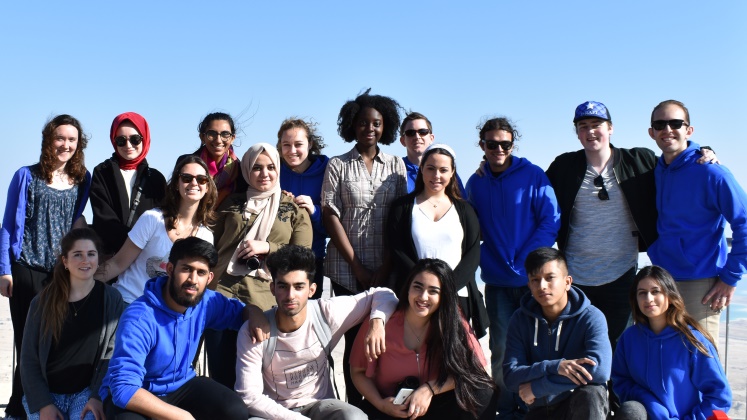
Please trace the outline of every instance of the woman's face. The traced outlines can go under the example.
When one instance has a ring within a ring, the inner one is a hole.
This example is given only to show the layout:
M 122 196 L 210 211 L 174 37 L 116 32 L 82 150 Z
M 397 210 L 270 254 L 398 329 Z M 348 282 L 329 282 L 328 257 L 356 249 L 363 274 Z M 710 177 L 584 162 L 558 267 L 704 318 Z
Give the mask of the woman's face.
M 285 131 L 281 138 L 281 155 L 285 163 L 292 169 L 301 166 L 308 158 L 310 146 L 308 136 L 305 129 L 299 128 L 292 128 Z
M 274 187 L 278 177 L 277 169 L 267 152 L 262 152 L 258 157 L 251 170 L 249 184 L 255 189 L 263 192 L 271 190 Z
M 73 157 L 77 149 L 79 134 L 78 129 L 71 125 L 59 125 L 54 131 L 52 136 L 53 140 L 52 144 L 57 158 L 60 164 L 65 164 Z
M 143 150 L 142 138 L 137 146 L 133 146 L 130 140 L 132 136 L 136 135 L 141 136 L 141 135 L 130 121 L 125 121 L 119 125 L 115 133 L 115 140 L 120 137 L 125 137 L 127 140 L 123 146 L 116 145 L 117 154 L 126 160 L 133 160 L 140 156 Z
M 367 107 L 360 111 L 354 123 L 357 142 L 363 146 L 370 147 L 376 145 L 382 136 L 384 127 L 383 116 L 374 108 Z
M 432 152 L 421 166 L 424 184 L 427 190 L 434 193 L 440 192 L 445 190 L 451 181 L 454 175 L 452 167 L 452 159 L 447 155 L 435 152 Z
M 429 317 L 435 313 L 439 306 L 440 301 L 441 285 L 438 277 L 430 272 L 421 272 L 414 277 L 410 285 L 408 293 L 409 310 L 418 316 L 425 317 Z
M 70 274 L 71 280 L 87 280 L 92 278 L 98 267 L 98 252 L 93 241 L 86 239 L 82 239 L 74 242 L 72 247 L 62 259 L 63 263 Z
M 218 161 L 227 153 L 235 138 L 235 133 L 232 132 L 229 122 L 225 120 L 212 120 L 209 124 L 205 132 L 201 134 L 201 139 L 206 148 L 209 155 L 213 160 Z
M 638 284 L 636 293 L 637 297 L 637 301 L 640 311 L 651 320 L 659 318 L 665 319 L 666 312 L 669 305 L 668 298 L 664 290 L 660 286 L 658 282 L 652 278 L 648 277 L 641 280 Z
M 185 200 L 194 201 L 200 201 L 208 191 L 209 185 L 209 176 L 201 165 L 194 163 L 188 163 L 182 167 L 179 176 L 178 185 L 180 197 Z

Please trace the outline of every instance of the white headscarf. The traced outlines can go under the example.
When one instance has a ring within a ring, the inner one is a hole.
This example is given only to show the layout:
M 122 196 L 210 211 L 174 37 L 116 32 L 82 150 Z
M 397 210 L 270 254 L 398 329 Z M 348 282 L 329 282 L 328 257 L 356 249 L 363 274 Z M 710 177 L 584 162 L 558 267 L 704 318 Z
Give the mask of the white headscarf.
M 242 249 L 243 240 L 253 240 L 266 241 L 277 215 L 281 196 L 281 189 L 279 179 L 280 158 L 276 148 L 267 143 L 259 143 L 250 147 L 241 159 L 241 171 L 249 186 L 246 193 L 247 199 L 243 213 L 245 218 L 249 218 L 253 215 L 257 215 L 249 231 L 236 248 L 227 267 L 227 273 L 236 276 L 250 276 L 271 280 L 271 276 L 267 270 L 263 260 L 259 269 L 251 271 L 247 269 L 244 261 L 238 258 L 238 254 Z M 267 191 L 260 191 L 254 188 L 249 181 L 253 166 L 261 153 L 266 153 L 270 158 L 275 168 L 277 176 L 271 189 Z

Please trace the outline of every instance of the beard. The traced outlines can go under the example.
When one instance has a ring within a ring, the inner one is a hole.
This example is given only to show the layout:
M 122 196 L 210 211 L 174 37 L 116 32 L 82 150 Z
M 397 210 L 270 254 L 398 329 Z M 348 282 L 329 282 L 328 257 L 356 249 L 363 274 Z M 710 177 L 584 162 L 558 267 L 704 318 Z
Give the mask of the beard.
M 187 295 L 181 288 L 178 288 L 172 278 L 170 277 L 168 281 L 168 289 L 170 297 L 174 300 L 176 304 L 185 307 L 192 307 L 197 305 L 202 299 L 204 294 L 204 289 L 202 292 L 192 296 Z

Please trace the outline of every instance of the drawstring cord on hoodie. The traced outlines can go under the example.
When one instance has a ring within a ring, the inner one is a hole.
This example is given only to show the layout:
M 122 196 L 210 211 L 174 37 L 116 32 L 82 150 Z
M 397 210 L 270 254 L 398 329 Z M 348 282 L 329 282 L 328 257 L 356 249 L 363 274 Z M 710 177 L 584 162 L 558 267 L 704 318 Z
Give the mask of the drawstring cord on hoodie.
M 556 336 L 555 351 L 559 351 L 559 343 L 561 331 L 562 329 L 563 321 L 561 320 L 558 325 L 557 333 Z M 539 319 L 535 317 L 535 326 L 534 339 L 533 343 L 536 348 L 538 345 L 538 335 Z M 549 331 L 547 332 L 551 333 L 551 330 L 549 325 L 548 324 Z

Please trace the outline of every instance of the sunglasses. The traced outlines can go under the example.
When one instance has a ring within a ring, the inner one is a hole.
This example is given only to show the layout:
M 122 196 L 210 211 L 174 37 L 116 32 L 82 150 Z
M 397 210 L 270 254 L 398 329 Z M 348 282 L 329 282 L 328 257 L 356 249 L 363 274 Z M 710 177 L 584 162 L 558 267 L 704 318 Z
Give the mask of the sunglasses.
M 218 132 L 214 130 L 208 130 L 203 134 L 210 140 L 215 140 L 220 136 L 223 140 L 227 140 L 233 137 L 234 136 L 232 132 L 226 131 Z
M 598 194 L 598 198 L 601 200 L 609 200 L 609 194 L 605 187 L 603 177 L 600 175 L 594 179 L 594 186 L 600 188 L 602 188 L 601 189 Z
M 114 141 L 118 147 L 124 147 L 128 141 L 134 147 L 136 147 L 142 142 L 143 138 L 141 135 L 136 134 L 128 137 L 123 135 L 115 137 Z
M 680 129 L 683 125 L 688 126 L 689 124 L 683 120 L 679 119 L 674 119 L 670 120 L 658 120 L 652 121 L 651 126 L 654 130 L 664 130 L 667 125 L 674 130 Z
M 482 140 L 488 150 L 495 150 L 500 147 L 504 151 L 508 151 L 512 149 L 513 145 L 513 141 L 504 141 L 486 140 Z
M 191 183 L 193 179 L 196 179 L 199 185 L 203 185 L 207 184 L 209 180 L 208 176 L 204 175 L 194 175 L 186 173 L 180 173 L 179 176 L 182 182 L 189 184 Z
M 420 137 L 424 137 L 432 132 L 428 129 L 426 128 L 422 128 L 417 130 L 413 129 L 409 129 L 404 131 L 404 134 L 409 137 L 413 137 L 417 134 L 416 133 L 420 135 Z

